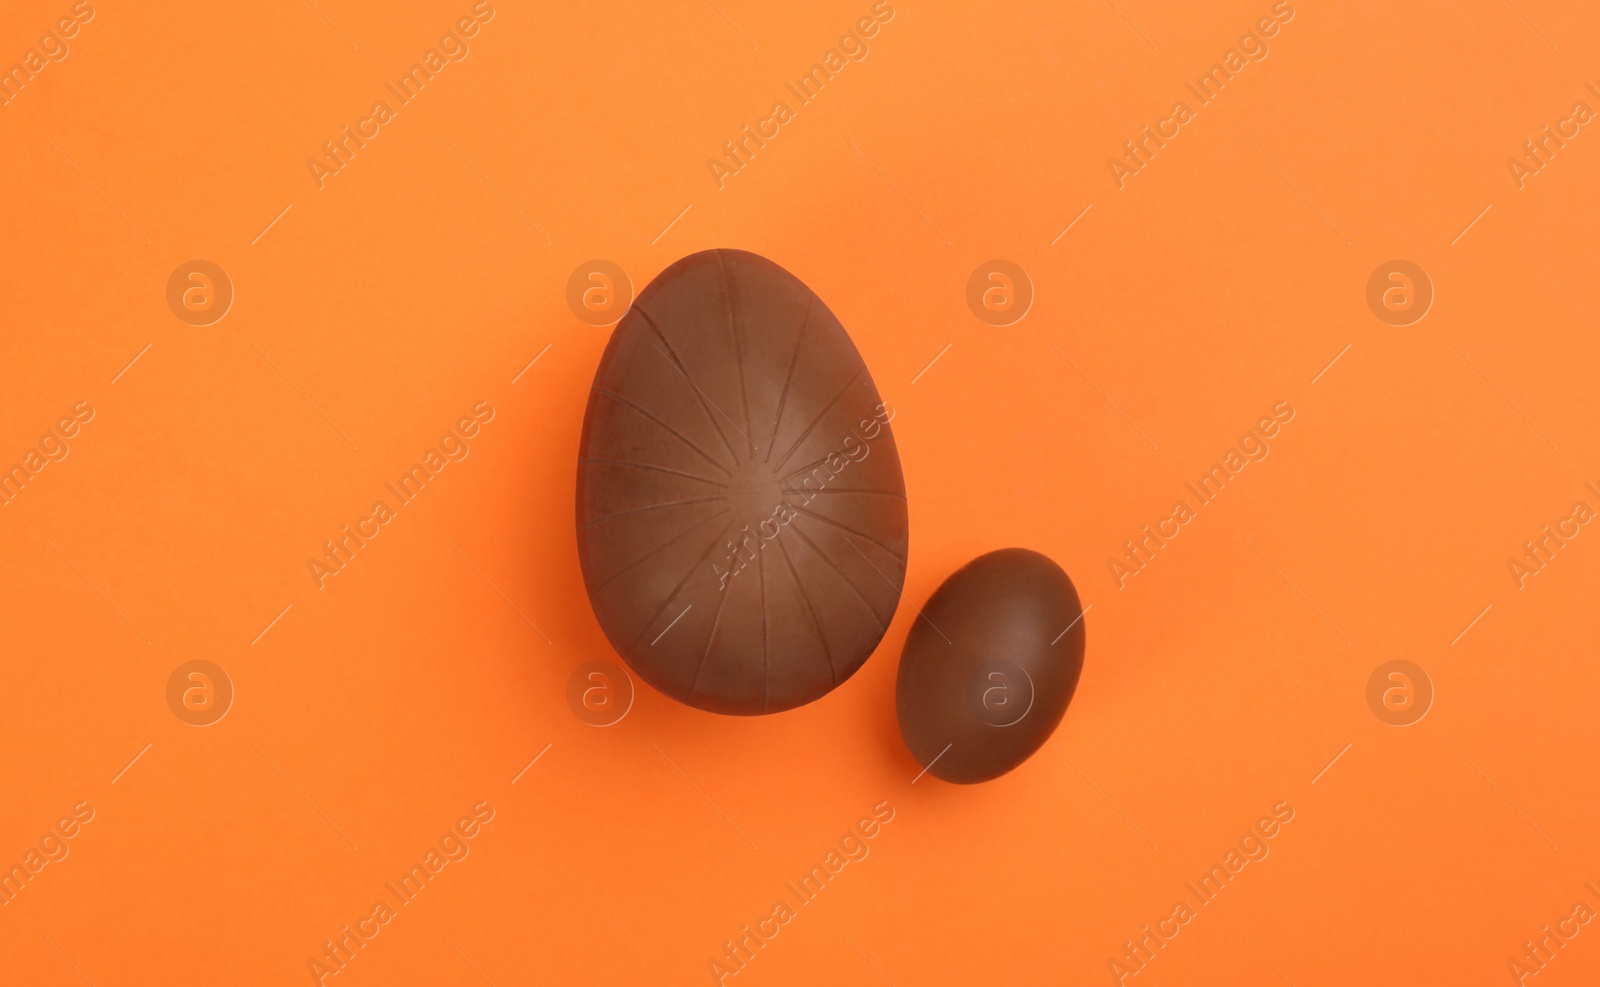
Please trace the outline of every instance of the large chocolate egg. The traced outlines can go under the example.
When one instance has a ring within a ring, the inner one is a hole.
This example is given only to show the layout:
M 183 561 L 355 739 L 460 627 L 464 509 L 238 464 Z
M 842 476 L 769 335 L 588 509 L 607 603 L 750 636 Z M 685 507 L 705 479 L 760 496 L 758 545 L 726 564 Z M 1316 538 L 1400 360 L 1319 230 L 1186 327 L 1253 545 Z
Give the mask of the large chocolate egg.
M 1084 614 L 1071 579 L 1050 558 L 1027 549 L 1010 548 L 982 555 L 952 574 L 931 597 L 908 635 L 898 672 L 896 698 L 900 732 L 911 754 L 933 775 L 950 782 L 971 783 L 994 779 L 1021 764 L 1047 741 L 1063 717 L 1081 674 L 1085 644 Z
M 596 370 L 581 436 L 576 505 L 579 558 L 590 603 L 611 645 L 646 682 L 675 699 L 703 709 L 730 714 L 768 714 L 814 701 L 848 679 L 874 650 L 896 612 L 908 550 L 907 505 L 901 468 L 886 409 L 855 345 L 821 299 L 785 269 L 757 255 L 739 250 L 709 250 L 680 259 L 650 282 L 618 324 Z

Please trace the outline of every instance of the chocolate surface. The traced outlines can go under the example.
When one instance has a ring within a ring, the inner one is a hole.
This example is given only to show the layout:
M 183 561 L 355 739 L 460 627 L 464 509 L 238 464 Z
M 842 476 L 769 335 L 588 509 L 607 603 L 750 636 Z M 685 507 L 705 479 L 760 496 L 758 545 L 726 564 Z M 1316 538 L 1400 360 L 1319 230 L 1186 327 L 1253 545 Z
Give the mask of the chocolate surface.
M 848 679 L 874 650 L 894 615 L 903 582 L 908 548 L 907 505 L 901 467 L 885 409 L 860 355 L 844 329 L 818 296 L 782 268 L 756 254 L 715 249 L 683 257 L 649 283 L 617 326 L 597 368 L 584 420 L 577 483 L 577 533 L 581 568 L 594 613 L 612 645 L 644 681 L 678 701 L 730 715 L 771 713 L 813 701 Z
M 1085 644 L 1085 628 L 1079 598 L 1068 575 L 1046 555 L 1013 547 L 982 555 L 952 574 L 931 597 L 909 633 L 898 670 L 896 700 L 901 735 L 912 755 L 936 777 L 959 784 L 991 780 L 1017 767 L 1047 741 L 1064 715 L 1081 673 Z

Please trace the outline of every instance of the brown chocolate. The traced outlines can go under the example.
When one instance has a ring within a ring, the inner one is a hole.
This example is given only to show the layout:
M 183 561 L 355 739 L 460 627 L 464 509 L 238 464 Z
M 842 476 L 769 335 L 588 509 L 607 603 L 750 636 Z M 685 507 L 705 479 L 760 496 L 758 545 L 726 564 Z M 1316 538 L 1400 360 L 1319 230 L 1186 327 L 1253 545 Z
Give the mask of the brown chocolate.
M 894 616 L 904 578 L 908 545 L 906 488 L 886 409 L 851 338 L 818 296 L 785 270 L 755 253 L 712 249 L 680 259 L 646 286 L 614 331 L 597 369 L 584 420 L 577 483 L 577 533 L 581 568 L 594 613 L 614 648 L 644 681 L 677 700 L 718 713 L 774 713 L 818 699 L 850 677 L 873 651 Z
M 1070 577 L 1046 555 L 1013 547 L 979 556 L 953 574 L 933 594 L 909 632 L 897 673 L 896 703 L 901 734 L 912 756 L 934 776 L 959 784 L 992 780 L 1021 764 L 1047 741 L 1063 717 L 1081 674 L 1085 644 L 1084 614 Z

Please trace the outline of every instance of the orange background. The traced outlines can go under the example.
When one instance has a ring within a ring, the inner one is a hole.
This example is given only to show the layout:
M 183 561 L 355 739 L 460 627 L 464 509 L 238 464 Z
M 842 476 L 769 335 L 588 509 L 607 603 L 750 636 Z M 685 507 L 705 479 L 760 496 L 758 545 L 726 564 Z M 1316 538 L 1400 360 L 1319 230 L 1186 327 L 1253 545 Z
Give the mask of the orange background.
M 1509 960 L 1600 882 L 1594 702 L 1600 534 L 1581 535 L 1520 591 L 1505 562 L 1599 482 L 1595 313 L 1600 138 L 1581 134 L 1520 191 L 1505 164 L 1600 76 L 1600 14 L 1580 3 L 1300 4 L 1271 46 L 1119 192 L 1105 162 L 1266 14 L 1269 3 L 896 4 L 872 46 L 719 192 L 705 163 L 871 9 L 867 0 L 773 6 L 741 0 L 627 6 L 502 3 L 470 47 L 320 191 L 304 164 L 472 7 L 469 2 L 291 1 L 257 7 L 109 2 L 0 115 L 4 151 L 0 466 L 19 459 L 80 399 L 97 410 L 80 435 L 0 513 L 0 863 L 11 864 L 80 799 L 97 815 L 0 915 L 6 981 L 31 984 L 308 983 L 308 963 L 480 799 L 497 810 L 471 847 L 349 963 L 338 984 L 713 983 L 707 964 L 879 800 L 897 811 L 870 847 L 729 984 L 1108 983 L 1108 963 L 1279 800 L 1297 810 L 1270 848 L 1153 959 L 1138 983 L 1507 983 Z M 914 612 L 906 604 L 863 671 L 818 703 L 768 718 L 718 718 L 641 688 L 629 716 L 608 730 L 581 723 L 564 699 L 572 670 L 611 653 L 583 596 L 572 529 L 575 455 L 586 393 L 608 332 L 575 319 L 564 286 L 579 262 L 607 257 L 643 284 L 680 255 L 719 245 L 768 255 L 817 290 L 851 333 L 889 404 L 910 495 L 912 603 L 979 552 L 1021 544 L 1056 558 L 1090 606 L 1085 674 L 1054 742 L 1000 781 L 963 788 L 918 775 L 893 721 L 895 666 Z M 1278 400 L 1298 411 L 1272 447 L 1120 591 L 1106 564 Z M 471 448 L 319 591 L 306 563 L 479 400 L 497 409 Z M 1438 694 L 1427 718 L 1403 730 L 1378 721 L 1364 699 L 1372 669 L 1399 657 L 1426 668 Z M 990 328 L 965 307 L 967 275 L 994 257 L 1029 271 L 1037 300 L 1017 326 Z M 1393 329 L 1366 308 L 1367 275 L 1393 257 L 1425 267 L 1437 296 L 1423 322 Z M 237 293 L 223 321 L 197 329 L 166 308 L 167 276 L 193 257 L 222 265 Z M 198 657 L 223 666 L 237 691 L 228 716 L 201 730 L 165 705 L 167 676 Z M 21 0 L 0 13 L 0 66 L 19 58 L 72 4 Z M 1600 925 L 1554 956 L 1540 985 L 1600 978 Z

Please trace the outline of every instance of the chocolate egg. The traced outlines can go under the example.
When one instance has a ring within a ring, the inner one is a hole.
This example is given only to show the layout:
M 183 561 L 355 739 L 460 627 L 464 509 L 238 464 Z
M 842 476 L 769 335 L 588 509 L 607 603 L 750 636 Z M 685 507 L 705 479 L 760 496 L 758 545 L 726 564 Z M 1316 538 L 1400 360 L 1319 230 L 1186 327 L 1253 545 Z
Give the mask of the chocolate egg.
M 777 264 L 742 250 L 709 250 L 680 259 L 645 287 L 613 332 L 594 377 L 580 439 L 576 506 L 579 560 L 591 605 L 609 642 L 647 684 L 686 704 L 729 715 L 770 713 L 812 702 L 849 678 L 873 651 L 896 613 L 908 552 L 907 500 L 888 411 L 846 330 L 817 295 Z
M 1049 740 L 1071 700 L 1081 672 L 1085 645 L 1083 610 L 1070 577 L 1048 557 L 1026 549 L 1012 548 L 983 554 L 954 573 L 935 591 L 910 629 L 899 667 L 895 695 L 901 734 L 911 754 L 932 775 L 957 784 L 994 779 L 1018 766 Z

